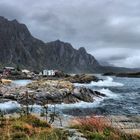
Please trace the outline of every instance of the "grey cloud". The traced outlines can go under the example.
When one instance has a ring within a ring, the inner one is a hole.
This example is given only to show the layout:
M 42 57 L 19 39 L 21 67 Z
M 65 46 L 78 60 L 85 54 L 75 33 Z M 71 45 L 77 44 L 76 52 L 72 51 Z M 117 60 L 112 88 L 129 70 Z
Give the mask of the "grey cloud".
M 120 0 L 96 0 L 92 1 L 82 0 L 67 0 L 67 2 L 64 0 L 29 0 L 23 0 L 19 2 L 19 0 L 0 0 L 0 15 L 4 16 L 10 19 L 17 18 L 21 22 L 25 23 L 28 27 L 33 35 L 39 38 L 44 40 L 45 42 L 60 39 L 64 41 L 70 42 L 74 47 L 78 48 L 82 46 L 86 47 L 87 51 L 92 54 L 100 60 L 100 62 L 105 61 L 105 63 L 113 64 L 119 66 L 123 65 L 127 67 L 140 67 L 140 64 L 136 62 L 139 60 L 140 48 L 140 9 L 139 11 L 140 4 L 140 0 L 126 0 L 128 1 Z M 131 59 L 132 64 L 127 63 Z
M 9 19 L 22 19 L 22 15 L 24 15 L 24 11 L 20 10 L 19 8 L 12 5 L 1 3 L 0 4 L 0 15 L 3 16 L 4 16 Z

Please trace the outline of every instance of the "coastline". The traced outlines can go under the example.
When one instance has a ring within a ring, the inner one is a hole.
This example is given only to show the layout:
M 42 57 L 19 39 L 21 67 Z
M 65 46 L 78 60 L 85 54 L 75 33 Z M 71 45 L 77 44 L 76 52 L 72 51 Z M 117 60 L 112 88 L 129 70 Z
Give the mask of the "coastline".
M 31 105 L 31 107 L 34 103 L 40 105 L 42 104 L 39 102 L 31 102 L 32 97 L 33 94 L 37 96 L 38 97 L 37 101 L 41 101 L 43 97 L 42 103 L 43 102 L 48 105 L 51 104 L 53 105 L 51 106 L 55 106 L 55 104 L 59 104 L 61 106 L 62 103 L 65 104 L 70 107 L 71 103 L 75 107 L 74 103 L 78 104 L 82 101 L 87 101 L 83 102 L 83 106 L 86 106 L 86 103 L 92 103 L 96 102 L 96 99 L 94 100 L 90 100 L 95 98 L 99 99 L 105 98 L 109 97 L 108 96 L 102 93 L 87 89 L 91 87 L 86 86 L 91 83 L 94 87 L 98 82 L 98 86 L 118 86 L 122 87 L 123 85 L 114 81 L 110 78 L 103 80 L 89 82 L 86 81 L 84 84 L 82 80 L 82 82 L 75 85 L 72 82 L 63 80 L 63 77 L 61 80 L 55 79 L 55 80 L 43 78 L 35 81 L 31 81 L 31 83 L 27 83 L 27 85 L 17 86 L 18 85 L 14 86 L 7 85 L 10 90 L 10 92 L 5 90 L 4 93 L 4 98 L 1 95 L 1 100 L 5 98 L 6 103 L 8 100 L 17 101 L 16 99 L 18 99 L 18 102 L 26 106 L 26 101 L 28 101 L 28 105 Z M 106 119 L 108 124 L 110 124 L 111 122 L 112 127 L 119 130 L 120 132 L 128 134 L 136 134 L 140 133 L 140 115 L 128 115 L 130 116 L 124 115 L 96 115 L 94 114 L 93 116 L 98 118 L 104 118 Z M 58 113 L 57 115 L 61 117 L 62 123 L 63 125 L 61 126 L 59 117 L 56 117 L 51 125 L 55 128 L 62 128 L 71 132 L 72 131 L 74 136 L 75 135 L 79 135 L 76 137 L 82 137 L 83 139 L 83 135 L 76 130 L 74 129 L 69 128 L 73 121 L 74 120 L 78 118 L 82 119 L 87 118 L 91 118 L 92 116 L 92 115 L 88 116 L 87 115 L 83 116 L 80 116 L 80 112 L 78 116 L 69 115 Z M 37 117 L 42 120 L 45 120 L 45 117 L 40 117 L 39 113 L 32 112 L 31 114 L 35 115 Z M 26 91 L 28 91 L 28 94 L 29 98 L 25 100 L 23 95 L 27 96 L 25 95 Z M 66 99 L 65 97 L 62 101 L 62 95 L 73 95 Z M 51 98 L 51 101 L 44 102 L 47 98 L 48 97 L 49 101 Z M 48 119 L 50 119 L 49 114 L 51 114 L 51 110 L 49 113 L 48 111 Z M 73 111 L 78 113 L 78 109 Z M 23 99 L 18 98 L 22 96 Z M 6 87 L 6 85 L 2 85 L 2 86 Z M 73 91 L 76 90 L 76 92 L 70 92 Z M 5 116 L 10 116 L 11 114 L 7 115 Z M 15 118 L 16 116 L 18 114 L 15 114 Z M 53 95 L 52 97 L 49 95 Z M 14 116 L 14 114 L 11 115 Z

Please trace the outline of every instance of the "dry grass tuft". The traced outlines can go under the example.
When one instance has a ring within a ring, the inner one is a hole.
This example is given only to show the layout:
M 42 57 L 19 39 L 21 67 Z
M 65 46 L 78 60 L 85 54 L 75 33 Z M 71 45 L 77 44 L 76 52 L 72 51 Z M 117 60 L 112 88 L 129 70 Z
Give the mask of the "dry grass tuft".
M 88 118 L 79 118 L 75 119 L 72 123 L 72 126 L 70 127 L 77 129 L 82 133 L 83 133 L 85 137 L 89 140 L 138 140 L 140 139 L 139 135 L 130 135 L 123 133 L 117 129 L 113 128 L 111 125 L 111 121 L 110 121 L 103 117 L 92 117 Z

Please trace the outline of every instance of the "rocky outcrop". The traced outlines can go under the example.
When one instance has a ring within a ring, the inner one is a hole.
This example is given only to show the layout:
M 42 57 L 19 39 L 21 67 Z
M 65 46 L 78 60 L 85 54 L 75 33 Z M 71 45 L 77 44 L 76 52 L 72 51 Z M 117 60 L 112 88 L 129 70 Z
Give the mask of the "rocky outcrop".
M 41 81 L 37 81 L 30 84 L 25 87 L 16 88 L 12 87 L 10 91 L 8 91 L 5 89 L 3 89 L 1 98 L 3 99 L 7 99 L 14 100 L 22 104 L 39 104 L 41 105 L 45 103 L 46 104 L 54 104 L 65 103 L 69 104 L 70 103 L 74 103 L 82 101 L 87 102 L 92 102 L 95 100 L 95 96 L 96 97 L 100 98 L 105 96 L 105 95 L 96 91 L 91 90 L 91 89 L 79 87 L 74 87 L 72 83 L 68 81 L 50 80 L 39 80 Z
M 93 91 L 89 89 L 80 87 L 74 87 L 74 86 L 71 82 L 67 81 L 59 80 L 47 80 L 43 81 L 40 81 L 34 82 L 28 85 L 27 87 L 31 90 L 35 90 L 34 93 L 34 98 L 38 104 L 44 100 L 45 100 L 49 103 L 74 103 L 82 101 L 89 102 L 93 102 L 95 97 L 104 97 L 105 95 L 100 93 L 96 91 Z
M 64 78 L 64 80 L 69 81 L 72 83 L 90 83 L 91 81 L 95 81 L 96 82 L 100 80 L 95 76 L 94 75 L 80 74 L 82 75 L 78 75 L 70 76 L 66 78 Z

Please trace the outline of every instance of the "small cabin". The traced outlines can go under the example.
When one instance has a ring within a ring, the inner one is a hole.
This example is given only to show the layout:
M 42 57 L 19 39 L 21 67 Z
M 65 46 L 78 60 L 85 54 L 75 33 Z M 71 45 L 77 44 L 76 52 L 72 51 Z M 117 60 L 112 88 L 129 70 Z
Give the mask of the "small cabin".
M 55 76 L 56 73 L 55 70 L 42 70 L 44 71 L 40 72 L 40 75 L 47 76 Z

